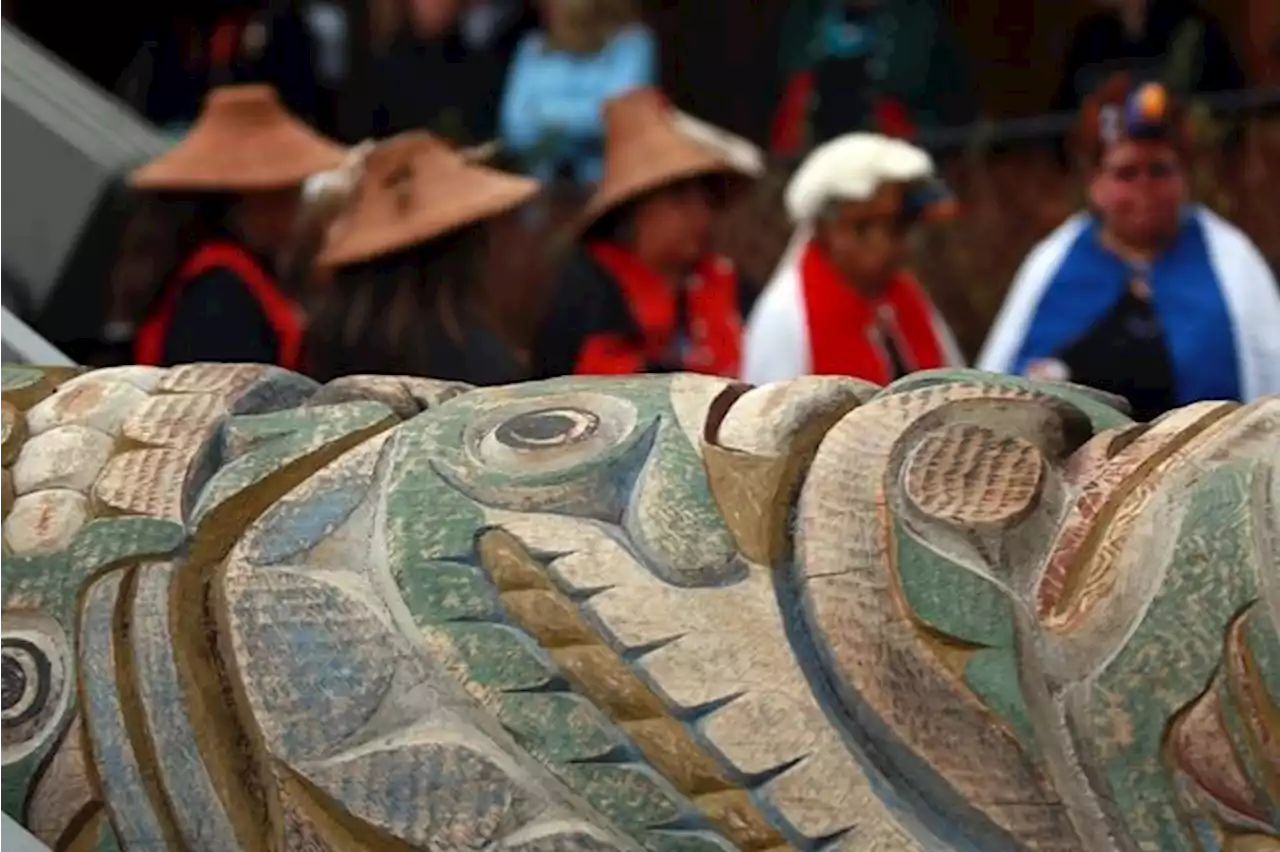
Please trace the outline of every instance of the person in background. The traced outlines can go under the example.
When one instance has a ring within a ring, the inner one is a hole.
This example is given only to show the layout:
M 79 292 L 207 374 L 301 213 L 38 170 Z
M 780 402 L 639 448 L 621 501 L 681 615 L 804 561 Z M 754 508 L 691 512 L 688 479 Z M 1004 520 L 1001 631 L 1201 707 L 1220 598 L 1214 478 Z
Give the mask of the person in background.
M 114 90 L 136 105 L 149 120 L 163 128 L 182 133 L 194 121 L 205 95 L 213 88 L 225 85 L 259 83 L 272 85 L 289 111 L 310 122 L 318 116 L 320 90 L 311 31 L 296 1 L 266 3 L 260 0 L 203 0 L 183 8 L 175 19 L 172 13 L 158 15 L 165 28 L 145 34 L 142 49 Z
M 173 149 L 130 174 L 132 187 L 155 195 L 154 201 L 171 207 L 177 220 L 183 206 L 191 206 L 190 221 L 180 228 L 175 265 L 165 274 L 144 314 L 134 340 L 134 363 L 165 366 L 196 361 L 252 361 L 298 367 L 303 323 L 295 301 L 279 286 L 275 261 L 292 237 L 300 187 L 310 175 L 339 167 L 347 154 L 344 148 L 316 134 L 285 110 L 273 89 L 263 85 L 219 87 L 210 93 L 193 128 Z
M 566 176 L 579 183 L 594 183 L 601 178 L 604 135 L 602 108 L 607 99 L 656 81 L 656 48 L 653 34 L 640 22 L 629 0 L 542 0 L 544 28 L 523 37 L 508 73 L 500 111 L 500 135 L 506 149 L 522 162 L 527 172 L 543 180 Z
M 1031 251 L 1015 278 L 978 361 L 981 369 L 1082 383 L 1127 398 L 1137 419 L 1149 420 L 1174 407 L 1200 400 L 1248 400 L 1280 391 L 1280 291 L 1266 261 L 1244 233 L 1208 209 L 1189 203 L 1185 162 L 1187 130 L 1178 104 L 1161 84 L 1148 82 L 1135 87 L 1122 75 L 1108 82 L 1085 104 L 1072 146 L 1086 175 L 1090 210 L 1071 217 Z
M 403 0 L 407 7 L 404 22 L 385 53 L 375 61 L 372 86 L 375 103 L 372 118 L 371 134 L 380 138 L 414 129 L 426 130 L 453 143 L 467 145 L 483 143 L 496 134 L 496 104 L 502 84 L 502 66 L 490 51 L 469 47 L 459 27 L 463 0 Z
M 710 251 L 710 230 L 718 201 L 728 189 L 727 178 L 752 178 L 762 173 L 761 153 L 750 144 L 673 109 L 657 89 L 645 88 L 610 100 L 605 107 L 606 143 L 604 177 L 577 224 L 579 240 L 559 271 L 549 310 L 534 339 L 534 370 L 540 376 L 689 371 L 736 377 L 740 368 L 742 322 L 756 289 L 740 278 L 731 261 Z
M 460 31 L 463 39 L 472 50 L 487 52 L 498 63 L 503 81 L 520 42 L 529 32 L 539 27 L 538 11 L 529 0 L 464 0 L 460 21 Z
M 348 85 L 349 73 L 349 57 L 353 35 L 346 7 L 340 0 L 308 0 L 304 19 L 313 47 L 312 66 L 314 70 L 318 91 L 318 107 L 313 125 L 324 132 L 339 133 L 342 124 L 341 103 Z
M 489 326 L 478 297 L 482 264 L 489 251 L 489 223 L 530 200 L 538 191 L 538 182 L 480 166 L 432 135 L 419 131 L 389 139 L 369 153 L 349 209 L 330 229 L 317 262 L 331 278 L 318 296 L 304 344 L 305 371 L 323 382 L 344 375 L 371 373 L 417 375 L 484 385 L 504 384 L 526 379 L 527 370 Z
M 1138 77 L 1161 81 L 1177 95 L 1241 89 L 1247 82 L 1229 40 L 1216 20 L 1191 0 L 1096 0 L 1103 10 L 1084 19 L 1075 28 L 1064 62 L 1064 74 L 1053 101 L 1054 110 L 1076 111 L 1085 97 L 1110 76 L 1123 72 Z
M 916 370 L 963 364 L 950 330 L 921 286 L 905 269 L 908 231 L 923 218 L 937 219 L 954 211 L 954 202 L 937 176 L 928 154 L 910 144 L 878 134 L 858 133 L 842 136 L 814 149 L 791 180 L 784 195 L 788 212 L 797 228 L 788 251 L 751 314 L 745 338 L 744 380 L 755 385 L 810 374 L 845 375 L 883 384 Z
M 909 138 L 917 128 L 962 124 L 973 119 L 976 107 L 968 59 L 952 23 L 937 0 L 794 0 L 789 6 L 783 29 L 781 62 L 785 88 L 773 119 L 771 149 L 778 155 L 792 155 L 848 132 L 865 130 Z
M 350 31 L 346 10 L 338 0 L 313 0 L 307 6 L 305 20 L 314 44 L 313 63 L 320 83 L 330 90 L 336 90 L 346 79 L 347 71 Z

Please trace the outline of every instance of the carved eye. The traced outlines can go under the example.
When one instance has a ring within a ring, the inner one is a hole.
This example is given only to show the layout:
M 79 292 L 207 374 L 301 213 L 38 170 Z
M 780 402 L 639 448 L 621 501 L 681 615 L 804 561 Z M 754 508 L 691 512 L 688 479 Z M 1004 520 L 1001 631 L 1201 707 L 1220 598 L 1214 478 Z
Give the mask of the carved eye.
M 489 468 L 499 468 L 508 473 L 539 473 L 567 468 L 619 445 L 635 430 L 637 419 L 636 409 L 626 400 L 594 393 L 574 393 L 552 397 L 505 404 L 486 413 L 468 426 L 466 442 L 473 457 Z
M 505 446 L 518 450 L 535 450 L 572 444 L 585 440 L 596 432 L 600 424 L 600 418 L 592 412 L 575 408 L 550 408 L 532 411 L 513 417 L 500 425 L 494 432 L 494 438 Z
M 4 639 L 3 645 L 2 667 L 0 671 L 2 686 L 3 725 L 7 728 L 25 723 L 37 715 L 47 701 L 50 684 L 50 662 L 42 650 L 34 644 L 21 639 Z
M 2 707 L 3 763 L 7 764 L 20 759 L 35 749 L 62 715 L 66 697 L 64 652 L 66 646 L 60 628 L 50 620 L 38 617 L 30 618 L 14 614 L 5 616 L 5 634 L 0 642 L 0 703 Z M 11 630 L 14 622 L 29 622 L 31 629 Z

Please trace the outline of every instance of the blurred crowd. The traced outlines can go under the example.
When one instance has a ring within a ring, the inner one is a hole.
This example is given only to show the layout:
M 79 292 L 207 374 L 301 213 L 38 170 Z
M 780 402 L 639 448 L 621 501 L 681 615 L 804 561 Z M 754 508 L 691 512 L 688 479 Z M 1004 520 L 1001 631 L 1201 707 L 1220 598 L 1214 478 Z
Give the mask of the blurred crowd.
M 224 2 L 202 3 L 146 34 L 110 86 L 177 141 L 171 150 L 131 174 L 128 183 L 147 200 L 138 221 L 164 224 L 112 311 L 129 328 L 119 360 L 150 364 L 219 360 L 268 361 L 325 378 L 355 373 L 410 373 L 489 385 L 561 375 L 693 371 L 763 382 L 816 373 L 848 375 L 884 384 L 913 371 L 965 364 L 948 323 L 910 263 L 913 236 L 966 213 L 929 154 L 912 142 L 925 129 L 966 123 L 979 113 L 971 64 L 941 4 L 924 0 L 796 0 L 787 8 L 770 138 L 759 146 L 674 106 L 661 88 L 658 39 L 630 0 L 402 0 L 371 3 L 369 20 L 353 21 L 341 2 Z M 1053 106 L 1076 113 L 1075 127 L 1056 152 L 1079 184 L 1083 204 L 1027 254 L 975 362 L 984 369 L 1084 384 L 1123 397 L 1143 420 L 1198 399 L 1248 399 L 1280 391 L 1280 291 L 1265 257 L 1237 226 L 1191 200 L 1188 101 L 1202 93 L 1242 89 L 1249 81 L 1218 21 L 1190 0 L 1109 0 L 1078 25 L 1071 38 Z M 713 235 L 725 208 L 784 158 L 798 162 L 782 192 L 791 238 L 772 273 L 757 281 L 716 250 Z M 493 318 L 503 279 L 534 263 L 551 270 L 529 341 L 511 341 Z M 355 28 L 378 44 L 358 121 L 339 122 Z

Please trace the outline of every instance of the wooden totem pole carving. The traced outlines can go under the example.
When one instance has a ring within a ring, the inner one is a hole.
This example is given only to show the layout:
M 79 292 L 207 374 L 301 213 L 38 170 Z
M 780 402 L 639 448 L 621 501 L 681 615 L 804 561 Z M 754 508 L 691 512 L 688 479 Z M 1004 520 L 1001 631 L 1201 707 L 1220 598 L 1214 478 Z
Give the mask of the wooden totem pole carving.
M 3 368 L 3 809 L 58 851 L 653 850 L 1009 850 L 1261 852 L 1280 848 L 1280 399 L 1191 405 L 1150 424 L 1133 424 L 1110 400 L 1082 389 L 967 372 L 920 373 L 886 388 L 820 376 L 756 388 L 693 375 L 561 380 L 486 390 L 415 378 L 351 377 L 326 385 L 268 367 L 198 365 L 88 371 Z

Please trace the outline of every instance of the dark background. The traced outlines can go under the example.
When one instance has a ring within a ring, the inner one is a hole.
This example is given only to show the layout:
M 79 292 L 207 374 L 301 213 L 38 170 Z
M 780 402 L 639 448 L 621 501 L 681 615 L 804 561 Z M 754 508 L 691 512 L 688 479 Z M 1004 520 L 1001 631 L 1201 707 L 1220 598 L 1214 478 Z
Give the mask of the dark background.
M 760 142 L 765 138 L 780 82 L 776 67 L 779 35 L 788 0 L 645 0 L 646 16 L 662 44 L 662 84 L 684 108 Z M 1073 24 L 1096 7 L 1088 0 L 944 0 L 970 54 L 985 113 L 994 118 L 1031 115 L 1046 111 L 1060 72 L 1058 64 Z M 7 0 L 4 16 L 105 87 L 111 88 L 137 50 L 137 32 L 179 8 L 188 13 L 200 3 L 164 3 L 157 0 L 68 6 L 47 0 Z M 1280 85 L 1280 3 L 1275 0 L 1215 0 L 1207 4 L 1224 26 L 1255 85 Z M 375 5 L 399 0 L 345 0 L 354 26 L 367 30 Z M 359 89 L 367 62 L 368 40 L 353 46 L 351 86 Z

